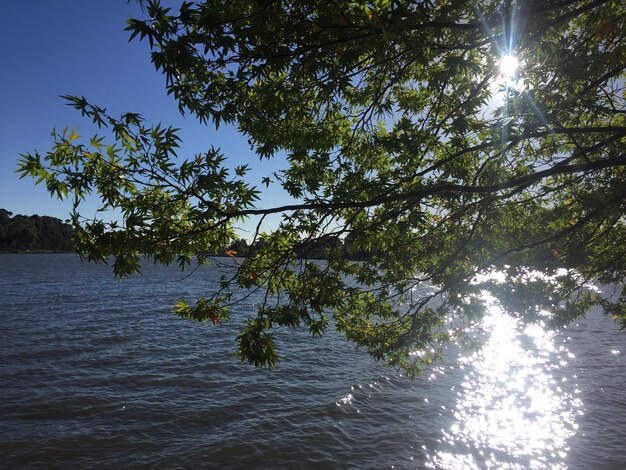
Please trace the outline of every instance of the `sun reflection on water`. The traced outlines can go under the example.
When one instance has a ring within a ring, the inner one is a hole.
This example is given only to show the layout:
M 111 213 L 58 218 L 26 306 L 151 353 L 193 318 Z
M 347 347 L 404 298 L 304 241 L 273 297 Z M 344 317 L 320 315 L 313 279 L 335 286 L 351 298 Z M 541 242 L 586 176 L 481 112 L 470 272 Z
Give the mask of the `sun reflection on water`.
M 566 468 L 564 461 L 568 451 L 567 441 L 576 431 L 575 417 L 582 413 L 582 404 L 576 389 L 572 390 L 565 377 L 559 378 L 559 370 L 568 365 L 568 360 L 573 357 L 565 347 L 555 345 L 554 333 L 546 330 L 540 325 L 524 326 L 503 311 L 496 299 L 484 293 L 487 309 L 482 329 L 490 335 L 483 347 L 470 355 L 460 356 L 458 366 L 468 371 L 464 378 L 452 416 L 453 424 L 443 431 L 438 448 L 429 458 L 429 468 L 502 468 L 506 469 L 539 468 Z

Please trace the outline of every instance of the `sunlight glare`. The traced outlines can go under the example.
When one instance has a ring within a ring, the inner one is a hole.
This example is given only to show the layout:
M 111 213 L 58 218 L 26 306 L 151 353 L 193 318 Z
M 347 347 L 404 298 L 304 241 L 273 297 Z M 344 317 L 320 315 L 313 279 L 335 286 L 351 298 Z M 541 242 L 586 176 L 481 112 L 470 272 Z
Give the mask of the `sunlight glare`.
M 502 58 L 499 66 L 500 72 L 504 77 L 509 78 L 514 77 L 516 73 L 519 66 L 519 61 L 515 56 L 511 55 L 507 55 Z
M 458 359 L 460 368 L 467 369 L 452 417 L 454 422 L 443 432 L 441 446 L 430 458 L 427 468 L 499 468 L 517 470 L 532 468 L 546 468 L 549 461 L 552 469 L 566 469 L 564 460 L 569 450 L 567 440 L 576 433 L 576 417 L 582 414 L 582 402 L 576 395 L 575 386 L 561 381 L 562 369 L 568 365 L 568 349 L 556 345 L 555 334 L 536 324 L 526 325 L 506 312 L 496 298 L 486 290 L 480 294 L 485 303 L 484 331 L 488 334 L 488 339 L 482 348 L 467 355 L 461 354 Z M 490 278 L 498 282 L 505 274 L 495 271 L 491 273 L 483 273 L 483 281 Z M 540 273 L 531 272 L 526 274 L 540 276 Z

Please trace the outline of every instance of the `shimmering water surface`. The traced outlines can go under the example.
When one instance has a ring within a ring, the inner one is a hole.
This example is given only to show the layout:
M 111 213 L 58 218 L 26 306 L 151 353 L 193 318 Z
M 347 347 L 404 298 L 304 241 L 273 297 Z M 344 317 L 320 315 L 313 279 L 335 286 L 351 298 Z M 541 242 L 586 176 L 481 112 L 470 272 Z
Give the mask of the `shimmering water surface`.
M 626 468 L 626 336 L 616 331 L 612 321 L 594 313 L 561 332 L 547 332 L 536 326 L 520 326 L 494 303 L 488 310 L 485 325 L 489 337 L 481 351 L 467 352 L 450 347 L 445 363 L 430 370 L 414 383 L 372 361 L 367 355 L 332 334 L 313 340 L 303 332 L 281 331 L 277 333 L 283 360 L 276 371 L 259 370 L 240 364 L 233 356 L 238 324 L 256 311 L 253 297 L 234 311 L 233 323 L 216 328 L 178 319 L 170 314 L 172 304 L 182 298 L 189 301 L 216 288 L 228 266 L 216 264 L 184 280 L 175 268 L 148 265 L 143 276 L 117 282 L 107 266 L 84 264 L 72 255 L 0 255 L 0 463 L 3 468 L 81 467 L 230 468 L 514 468 Z

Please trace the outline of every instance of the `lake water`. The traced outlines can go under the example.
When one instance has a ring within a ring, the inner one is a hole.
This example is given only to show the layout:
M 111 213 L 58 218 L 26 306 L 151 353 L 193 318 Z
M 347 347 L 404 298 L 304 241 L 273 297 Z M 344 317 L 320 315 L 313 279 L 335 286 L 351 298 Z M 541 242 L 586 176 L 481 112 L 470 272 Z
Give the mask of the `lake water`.
M 106 266 L 81 263 L 74 255 L 0 255 L 0 466 L 4 468 L 93 467 L 325 469 L 502 468 L 626 468 L 626 335 L 617 331 L 612 321 L 596 313 L 560 332 L 548 333 L 537 327 L 521 327 L 495 306 L 489 310 L 485 325 L 491 336 L 482 350 L 473 353 L 450 348 L 445 363 L 429 370 L 414 383 L 377 363 L 332 333 L 316 340 L 299 331 L 279 331 L 277 335 L 283 359 L 276 370 L 256 370 L 233 357 L 238 323 L 255 312 L 255 297 L 233 311 L 233 323 L 217 327 L 180 320 L 171 314 L 171 306 L 182 297 L 189 301 L 214 290 L 229 266 L 213 265 L 186 279 L 174 268 L 147 265 L 144 275 L 118 282 Z

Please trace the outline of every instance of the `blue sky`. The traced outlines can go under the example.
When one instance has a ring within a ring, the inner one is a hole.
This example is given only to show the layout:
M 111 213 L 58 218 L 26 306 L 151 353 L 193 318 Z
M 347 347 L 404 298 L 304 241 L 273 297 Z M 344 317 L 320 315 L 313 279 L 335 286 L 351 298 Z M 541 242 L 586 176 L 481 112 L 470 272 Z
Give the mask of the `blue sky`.
M 166 95 L 164 79 L 151 63 L 147 44 L 135 40 L 128 42 L 129 34 L 124 28 L 129 17 L 144 18 L 145 14 L 134 1 L 118 0 L 98 1 L 74 0 L 22 0 L 3 2 L 0 18 L 0 142 L 0 206 L 14 213 L 48 215 L 65 219 L 70 209 L 70 203 L 50 198 L 43 186 L 36 186 L 31 178 L 20 180 L 15 170 L 19 154 L 36 150 L 45 154 L 52 142 L 50 135 L 53 128 L 62 129 L 66 126 L 78 128 L 80 134 L 88 137 L 96 132 L 75 110 L 65 105 L 58 95 L 83 95 L 92 103 L 104 107 L 114 115 L 129 111 L 141 113 L 148 122 L 159 122 L 181 128 L 183 143 L 179 156 L 190 156 L 214 146 L 220 147 L 233 164 L 258 163 L 255 156 L 249 151 L 246 141 L 233 127 L 221 126 L 218 133 L 210 126 L 202 126 L 192 118 L 180 116 L 174 99 Z M 280 163 L 264 161 L 259 170 L 251 174 L 252 183 L 258 184 L 262 176 L 270 176 Z M 260 206 L 264 207 L 284 203 L 284 195 L 277 191 L 266 191 Z M 98 203 L 90 200 L 84 215 L 93 216 Z

